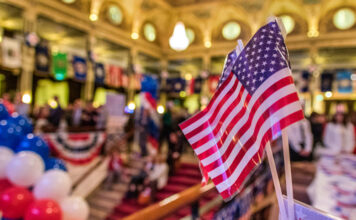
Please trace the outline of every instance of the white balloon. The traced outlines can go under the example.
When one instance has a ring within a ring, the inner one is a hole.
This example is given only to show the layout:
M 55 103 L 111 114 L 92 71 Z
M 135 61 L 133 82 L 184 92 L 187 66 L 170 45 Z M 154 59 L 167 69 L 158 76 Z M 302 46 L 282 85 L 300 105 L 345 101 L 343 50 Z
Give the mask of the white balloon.
M 82 197 L 73 196 L 63 199 L 60 203 L 61 208 L 62 212 L 62 220 L 85 220 L 88 218 L 89 214 L 89 207 L 87 203 Z
M 43 176 L 41 178 L 36 184 L 33 191 L 35 198 L 40 199 L 52 199 L 59 202 L 63 198 L 67 197 L 71 189 L 71 180 L 68 174 L 65 172 L 61 170 L 50 170 L 46 172 L 45 172 Z
M 26 187 L 31 186 L 37 182 L 41 177 L 44 171 L 44 165 L 43 161 L 39 155 L 35 153 L 28 151 L 23 151 L 15 155 L 8 164 L 6 168 L 6 174 L 8 179 L 14 184 L 20 186 Z
M 13 151 L 9 148 L 2 146 L 0 146 L 0 179 L 2 179 L 6 177 L 6 169 L 7 165 L 11 160 L 14 156 L 14 155 Z

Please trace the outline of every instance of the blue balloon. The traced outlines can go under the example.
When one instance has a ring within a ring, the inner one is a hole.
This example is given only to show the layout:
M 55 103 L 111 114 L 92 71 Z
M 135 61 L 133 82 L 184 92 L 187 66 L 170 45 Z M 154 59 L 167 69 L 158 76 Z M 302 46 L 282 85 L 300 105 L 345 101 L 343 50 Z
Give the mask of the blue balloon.
M 16 153 L 22 151 L 31 151 L 36 153 L 41 156 L 44 161 L 46 161 L 48 158 L 50 154 L 50 149 L 43 139 L 38 136 L 36 136 L 31 133 L 31 134 L 26 135 L 26 137 L 22 139 L 22 140 L 19 145 L 16 149 Z
M 1 120 L 5 119 L 9 117 L 9 114 L 5 106 L 1 103 L 0 104 L 0 120 Z
M 11 123 L 11 120 L 1 120 L 0 123 L 0 146 L 4 146 L 13 149 L 11 150 L 15 150 L 18 145 L 23 137 L 22 130 L 22 128 L 13 123 Z
M 60 159 L 56 158 L 48 158 L 45 162 L 45 167 L 46 171 L 48 170 L 55 169 L 59 169 L 65 171 L 67 171 L 67 169 L 64 161 Z
M 11 119 L 16 125 L 21 127 L 24 134 L 28 134 L 33 132 L 33 127 L 31 121 L 27 118 L 23 116 L 18 114 L 19 113 L 13 113 L 11 117 Z

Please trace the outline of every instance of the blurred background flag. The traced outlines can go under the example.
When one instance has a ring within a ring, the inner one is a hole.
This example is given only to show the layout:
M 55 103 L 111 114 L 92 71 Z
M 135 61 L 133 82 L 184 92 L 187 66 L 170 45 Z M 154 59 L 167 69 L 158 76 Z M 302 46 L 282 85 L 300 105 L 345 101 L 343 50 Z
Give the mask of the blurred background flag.
M 49 74 L 50 70 L 50 57 L 48 45 L 46 42 L 42 42 L 36 46 L 35 49 L 35 64 L 36 70 L 38 73 L 47 74 L 45 75 Z
M 87 64 L 85 58 L 78 56 L 73 56 L 73 69 L 75 74 L 75 79 L 82 81 L 84 81 L 86 80 L 87 72 Z
M 321 79 L 321 86 L 320 84 L 321 88 L 320 87 L 321 91 L 322 92 L 332 91 L 332 89 L 334 78 L 334 74 L 329 72 L 324 72 L 323 74 L 322 72 Z
M 2 47 L 2 62 L 3 66 L 10 68 L 20 68 L 22 65 L 21 46 L 21 42 L 19 40 L 7 37 L 3 37 L 1 45 Z
M 58 80 L 63 80 L 66 78 L 67 74 L 67 54 L 65 53 L 53 53 L 52 56 L 52 69 L 54 76 L 55 79 Z
M 351 72 L 347 71 L 341 71 L 337 73 L 337 84 L 338 92 L 343 93 L 351 93 L 352 91 L 352 87 Z
M 95 82 L 98 84 L 103 85 L 105 81 L 105 68 L 103 63 L 95 63 L 94 68 L 95 78 Z

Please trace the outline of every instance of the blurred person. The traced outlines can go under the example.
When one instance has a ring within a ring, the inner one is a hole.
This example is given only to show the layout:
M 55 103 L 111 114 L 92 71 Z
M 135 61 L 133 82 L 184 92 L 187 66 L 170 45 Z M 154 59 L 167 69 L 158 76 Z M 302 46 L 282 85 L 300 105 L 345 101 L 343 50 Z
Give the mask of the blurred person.
M 118 179 L 120 179 L 121 175 L 123 171 L 123 159 L 120 153 L 116 151 L 113 151 L 110 157 L 110 159 L 108 167 L 108 175 L 105 183 L 106 189 L 111 190 L 114 183 L 117 183 Z
M 96 109 L 94 107 L 92 102 L 87 102 L 86 105 L 85 109 L 82 111 L 81 118 L 81 125 L 84 126 L 96 126 L 98 116 Z
M 167 141 L 168 145 L 170 144 L 170 139 L 169 137 L 172 131 L 172 125 L 173 120 L 172 117 L 172 103 L 170 102 L 168 102 L 166 108 L 167 108 L 165 112 L 162 117 L 162 127 L 160 137 L 160 148 L 161 150 L 164 141 Z
M 355 145 L 355 133 L 353 125 L 349 122 L 346 114 L 341 112 L 337 112 L 332 118 L 331 122 L 329 122 L 326 126 L 323 140 L 326 148 L 326 152 L 334 154 L 347 153 L 352 153 Z
M 151 171 L 149 174 L 150 185 L 151 189 L 151 195 L 153 200 L 155 200 L 156 196 L 156 192 L 166 186 L 168 181 L 168 170 L 169 172 L 168 166 L 164 161 L 163 159 L 158 156 L 155 159 L 152 170 Z
M 353 113 L 351 117 L 351 123 L 353 124 L 354 130 L 354 136 L 356 139 L 356 112 L 353 112 Z M 355 144 L 354 148 L 353 153 L 356 154 L 356 142 L 355 140 Z
M 96 129 L 101 130 L 105 128 L 107 120 L 108 115 L 106 109 L 105 105 L 102 105 L 97 108 L 97 116 Z
M 138 116 L 136 121 L 136 125 L 138 133 L 138 142 L 141 152 L 141 156 L 144 157 L 148 155 L 147 143 L 148 139 L 149 120 L 149 112 L 147 109 L 143 108 L 138 112 Z
M 152 163 L 149 159 L 145 164 L 144 166 L 137 175 L 133 176 L 131 180 L 130 181 L 126 197 L 130 199 L 137 199 L 140 194 L 144 189 L 145 188 L 145 184 L 147 184 L 148 180 L 149 180 L 148 175 L 151 171 L 153 167 L 152 168 Z
M 9 113 L 12 114 L 14 111 L 15 113 L 15 107 L 13 103 L 11 102 L 11 98 L 9 93 L 4 93 L 1 100 L 4 105 Z
M 312 155 L 316 147 L 323 147 L 323 133 L 325 125 L 325 123 L 323 115 L 315 112 L 312 112 L 309 119 L 311 127 L 311 131 L 313 136 L 313 142 Z
M 78 127 L 79 125 L 80 127 L 81 118 L 83 110 L 82 105 L 82 101 L 80 99 L 76 99 L 74 102 L 72 112 L 72 126 Z
M 19 91 L 18 93 L 16 93 L 14 101 L 15 109 L 18 114 L 24 116 L 28 116 L 30 108 L 30 105 L 23 102 L 22 99 L 22 95 Z
M 34 129 L 34 133 L 37 135 L 39 135 L 43 133 L 43 129 L 47 126 L 49 125 L 49 123 L 47 119 L 49 115 L 49 107 L 47 106 L 42 106 L 44 107 L 40 107 L 38 111 L 37 118 Z
M 55 106 L 52 106 L 50 109 L 49 115 L 48 119 L 49 123 L 55 127 L 59 127 L 59 125 L 63 115 L 63 110 L 60 104 L 58 96 L 54 96 L 54 98 Z
M 291 161 L 309 161 L 312 159 L 311 154 L 312 156 L 312 151 L 313 139 L 309 121 L 305 119 L 295 123 L 288 127 L 287 132 L 289 141 L 290 149 L 290 155 Z

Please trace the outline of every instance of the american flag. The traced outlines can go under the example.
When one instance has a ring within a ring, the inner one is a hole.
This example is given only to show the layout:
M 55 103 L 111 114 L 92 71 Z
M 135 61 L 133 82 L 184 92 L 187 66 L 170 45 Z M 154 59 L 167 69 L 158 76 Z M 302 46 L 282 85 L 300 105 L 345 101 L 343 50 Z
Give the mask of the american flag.
M 202 169 L 208 172 L 209 176 L 224 199 L 231 197 L 239 190 L 244 180 L 250 172 L 261 160 L 266 143 L 280 135 L 281 130 L 294 123 L 304 118 L 301 106 L 289 67 L 288 54 L 282 35 L 276 22 L 272 22 L 259 29 L 240 54 L 233 65 L 231 73 L 220 85 L 207 107 L 202 111 L 180 124 L 180 127 L 202 164 Z

